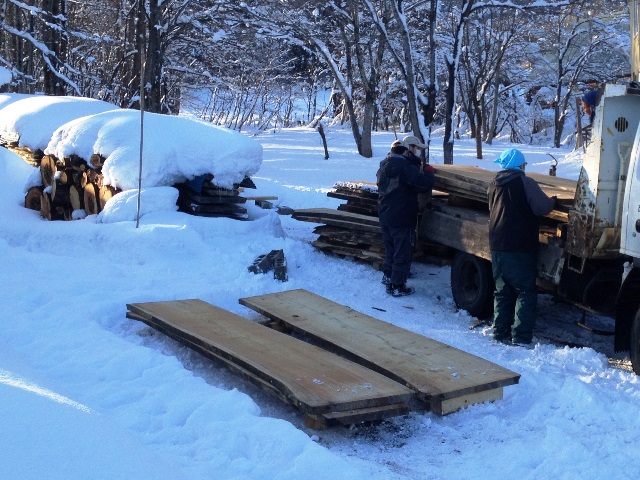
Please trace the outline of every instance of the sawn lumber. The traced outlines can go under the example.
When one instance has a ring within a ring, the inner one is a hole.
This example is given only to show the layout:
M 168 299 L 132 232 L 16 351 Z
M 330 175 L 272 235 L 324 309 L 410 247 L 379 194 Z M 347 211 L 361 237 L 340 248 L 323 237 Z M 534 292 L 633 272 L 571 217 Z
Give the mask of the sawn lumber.
M 426 403 L 435 413 L 448 414 L 470 404 L 502 398 L 502 387 L 515 384 L 519 381 L 520 375 L 489 361 L 442 343 L 372 317 L 302 289 L 239 299 L 240 303 L 264 315 L 272 320 L 283 323 L 294 331 L 309 336 L 313 341 L 328 345 L 342 355 L 408 386 L 417 392 L 418 399 Z
M 407 411 L 405 403 L 411 401 L 414 396 L 412 390 L 378 373 L 339 356 L 200 300 L 191 299 L 171 301 L 127 304 L 128 308 L 135 318 L 140 320 L 204 355 L 225 363 L 231 369 L 312 416 L 315 422 L 330 424 L 333 420 L 344 423 L 355 419 L 377 415 L 377 419 Z

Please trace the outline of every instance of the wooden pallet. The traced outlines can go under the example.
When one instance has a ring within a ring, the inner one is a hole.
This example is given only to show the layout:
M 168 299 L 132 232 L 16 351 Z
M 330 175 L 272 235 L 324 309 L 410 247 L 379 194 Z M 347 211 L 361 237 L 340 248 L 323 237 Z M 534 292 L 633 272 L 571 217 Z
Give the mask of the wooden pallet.
M 128 304 L 128 317 L 141 321 L 175 339 L 205 356 L 223 362 L 232 370 L 304 412 L 307 425 L 317 429 L 338 423 L 349 424 L 367 420 L 375 420 L 406 413 L 415 393 L 406 387 L 376 372 L 317 347 L 249 320 L 200 300 L 178 300 L 172 301 Z
M 285 292 L 239 299 L 240 303 L 264 315 L 274 321 L 283 323 L 288 327 L 334 349 L 342 355 L 412 388 L 417 394 L 418 398 L 438 414 L 445 415 L 472 404 L 502 399 L 503 387 L 519 382 L 520 375 L 484 359 L 361 313 L 305 290 L 299 289 Z

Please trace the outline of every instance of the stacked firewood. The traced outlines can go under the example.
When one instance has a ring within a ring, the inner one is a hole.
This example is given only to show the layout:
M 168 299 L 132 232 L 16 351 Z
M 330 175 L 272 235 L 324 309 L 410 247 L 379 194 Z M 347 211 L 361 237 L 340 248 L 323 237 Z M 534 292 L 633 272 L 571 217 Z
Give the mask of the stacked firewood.
M 74 218 L 74 212 L 83 210 L 86 215 L 97 214 L 103 209 L 108 200 L 121 190 L 104 183 L 101 169 L 105 159 L 99 155 L 93 154 L 88 162 L 75 154 L 67 158 L 59 159 L 52 155 L 44 155 L 40 161 L 41 186 L 31 187 L 27 192 L 25 199 L 25 207 L 35 210 L 39 210 L 43 218 L 50 220 L 70 220 Z

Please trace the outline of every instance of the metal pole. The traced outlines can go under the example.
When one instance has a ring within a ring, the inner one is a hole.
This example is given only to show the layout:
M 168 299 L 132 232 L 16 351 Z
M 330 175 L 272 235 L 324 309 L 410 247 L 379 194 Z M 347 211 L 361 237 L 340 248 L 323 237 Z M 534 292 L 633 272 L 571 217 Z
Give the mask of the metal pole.
M 145 54 L 145 43 L 144 34 L 141 43 L 140 64 L 140 122 L 140 139 L 138 185 L 137 209 L 136 220 L 136 228 L 140 227 L 139 226 L 141 197 L 142 175 L 143 147 L 144 129 L 145 92 L 144 86 L 145 78 L 145 69 L 146 65 Z

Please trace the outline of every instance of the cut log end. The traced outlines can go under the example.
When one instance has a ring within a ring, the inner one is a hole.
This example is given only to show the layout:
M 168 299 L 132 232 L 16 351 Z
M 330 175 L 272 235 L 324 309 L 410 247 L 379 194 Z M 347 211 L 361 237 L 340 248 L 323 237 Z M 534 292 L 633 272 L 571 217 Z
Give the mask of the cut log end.
M 87 183 L 84 189 L 84 200 L 85 210 L 88 215 L 97 214 L 100 212 L 98 192 L 96 186 L 92 183 Z

